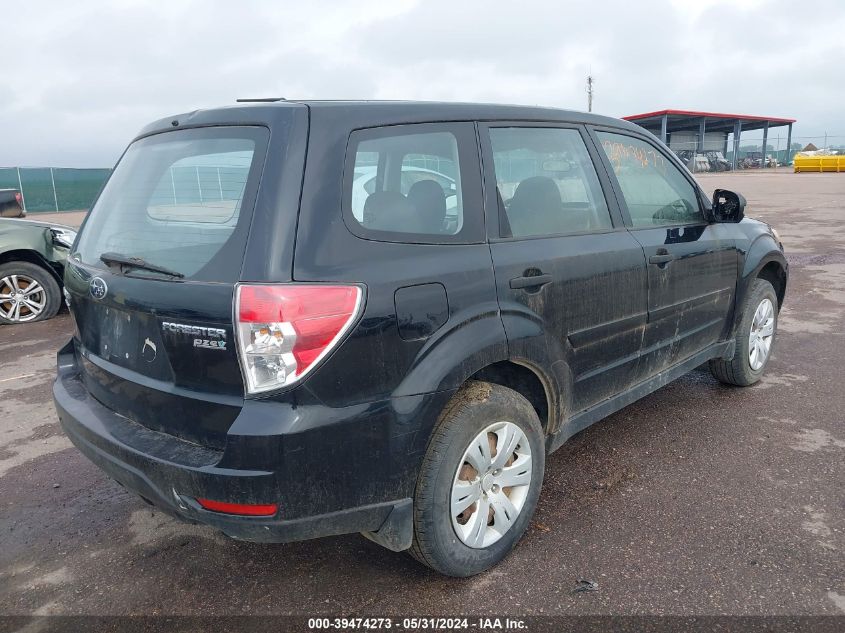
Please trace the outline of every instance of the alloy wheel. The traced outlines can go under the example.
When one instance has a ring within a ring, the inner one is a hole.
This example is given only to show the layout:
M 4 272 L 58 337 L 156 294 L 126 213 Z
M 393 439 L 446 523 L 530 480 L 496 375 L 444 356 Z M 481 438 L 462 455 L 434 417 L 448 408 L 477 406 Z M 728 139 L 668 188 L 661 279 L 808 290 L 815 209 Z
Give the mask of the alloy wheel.
M 0 316 L 10 321 L 20 323 L 34 320 L 43 312 L 47 301 L 46 291 L 37 280 L 23 274 L 11 274 L 0 279 Z
M 764 298 L 758 306 L 754 314 L 751 325 L 749 339 L 749 363 L 752 370 L 756 371 L 763 367 L 768 357 L 773 340 L 775 320 L 773 304 L 769 298 Z

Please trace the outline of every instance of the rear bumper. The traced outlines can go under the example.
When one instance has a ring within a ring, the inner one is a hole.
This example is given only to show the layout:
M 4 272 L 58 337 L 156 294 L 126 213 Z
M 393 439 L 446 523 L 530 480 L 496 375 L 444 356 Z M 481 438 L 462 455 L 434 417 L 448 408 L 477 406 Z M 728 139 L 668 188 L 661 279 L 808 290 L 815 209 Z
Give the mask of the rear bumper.
M 376 532 L 375 540 L 395 550 L 410 546 L 410 501 L 428 435 L 424 429 L 433 425 L 438 408 L 450 395 L 434 394 L 336 410 L 326 407 L 321 423 L 316 411 L 277 402 L 247 402 L 233 425 L 224 450 L 214 450 L 150 429 L 115 413 L 91 397 L 77 368 L 71 343 L 59 352 L 59 370 L 53 389 L 55 405 L 63 429 L 78 449 L 111 477 L 165 512 L 186 521 L 209 525 L 234 538 L 259 542 L 285 542 L 355 532 Z M 279 512 L 273 517 L 250 517 L 211 512 L 198 505 L 197 498 L 244 504 L 278 503 Z

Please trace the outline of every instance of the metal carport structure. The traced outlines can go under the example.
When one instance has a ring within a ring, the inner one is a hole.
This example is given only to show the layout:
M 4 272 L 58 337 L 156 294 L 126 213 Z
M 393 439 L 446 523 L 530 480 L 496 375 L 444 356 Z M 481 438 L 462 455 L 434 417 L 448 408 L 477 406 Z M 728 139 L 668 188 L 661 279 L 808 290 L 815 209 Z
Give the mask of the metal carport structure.
M 742 131 L 763 130 L 763 167 L 766 166 L 765 155 L 769 128 L 788 125 L 787 146 L 787 161 L 788 163 L 792 132 L 792 125 L 797 120 L 786 118 L 668 109 L 623 117 L 623 119 L 633 122 L 650 131 L 665 143 L 669 141 L 672 134 L 683 133 L 691 133 L 695 135 L 695 150 L 698 154 L 705 149 L 705 138 L 708 133 L 718 133 L 723 135 L 723 151 L 726 157 L 728 153 L 728 136 L 733 132 L 733 155 L 730 168 L 736 169 Z

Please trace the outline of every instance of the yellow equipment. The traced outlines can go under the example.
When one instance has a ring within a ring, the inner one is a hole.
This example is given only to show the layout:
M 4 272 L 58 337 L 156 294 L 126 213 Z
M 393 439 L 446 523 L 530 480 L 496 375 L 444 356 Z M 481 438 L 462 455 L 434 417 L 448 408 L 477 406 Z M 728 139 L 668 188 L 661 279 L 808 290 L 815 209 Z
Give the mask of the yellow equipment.
M 845 173 L 845 155 L 836 155 L 828 156 L 814 155 L 810 156 L 806 155 L 795 155 L 793 164 L 795 173 L 804 172 L 838 172 Z

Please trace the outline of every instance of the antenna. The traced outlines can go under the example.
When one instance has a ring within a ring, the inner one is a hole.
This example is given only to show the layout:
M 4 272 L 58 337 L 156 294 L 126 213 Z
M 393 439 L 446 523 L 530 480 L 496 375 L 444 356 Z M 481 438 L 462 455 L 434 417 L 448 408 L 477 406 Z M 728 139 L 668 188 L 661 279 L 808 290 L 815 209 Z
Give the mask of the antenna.
M 586 87 L 588 98 L 588 112 L 592 112 L 593 94 L 593 77 L 590 73 L 587 78 L 587 87 Z

